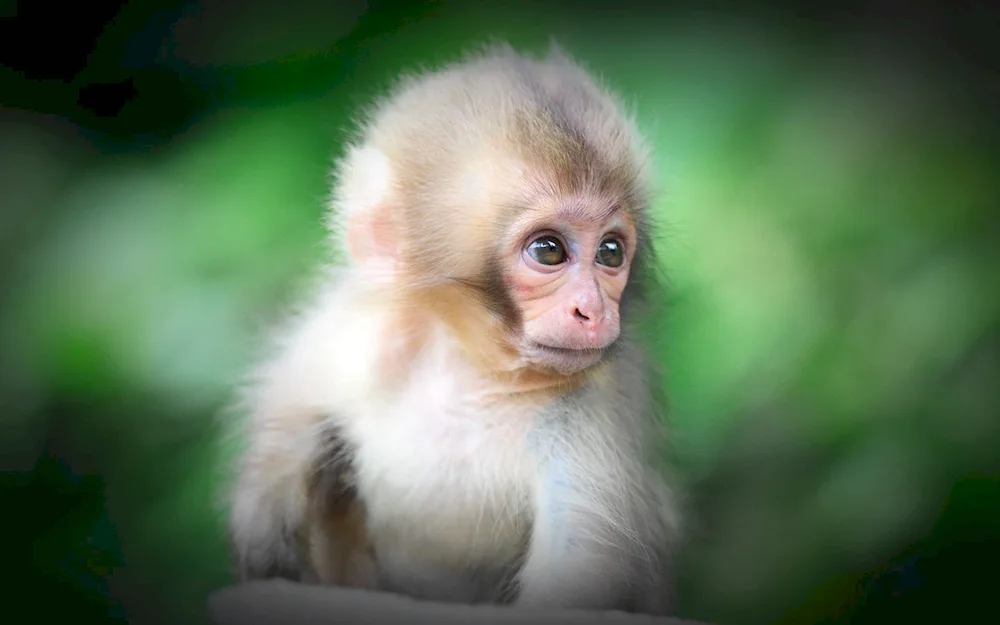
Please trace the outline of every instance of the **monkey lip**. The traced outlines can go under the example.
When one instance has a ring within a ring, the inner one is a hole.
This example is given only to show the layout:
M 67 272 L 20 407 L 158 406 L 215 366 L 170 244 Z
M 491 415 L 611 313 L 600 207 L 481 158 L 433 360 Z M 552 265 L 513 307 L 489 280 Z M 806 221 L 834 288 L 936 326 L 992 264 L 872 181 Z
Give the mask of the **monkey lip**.
M 599 354 L 602 350 L 602 348 L 574 348 L 558 347 L 537 342 L 533 342 L 532 347 L 541 351 L 567 356 L 572 356 L 577 355 L 581 356 L 586 355 Z
M 535 363 L 562 371 L 569 372 L 579 371 L 595 365 L 600 362 L 604 354 L 604 348 L 574 348 L 556 347 L 532 341 L 529 348 L 529 359 Z

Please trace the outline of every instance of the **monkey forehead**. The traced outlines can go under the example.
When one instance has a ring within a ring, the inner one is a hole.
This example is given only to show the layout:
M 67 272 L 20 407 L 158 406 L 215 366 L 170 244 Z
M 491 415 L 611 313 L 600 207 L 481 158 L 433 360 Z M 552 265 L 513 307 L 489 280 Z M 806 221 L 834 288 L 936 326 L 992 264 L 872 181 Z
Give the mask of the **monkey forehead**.
M 506 224 L 500 236 L 500 249 L 511 250 L 525 243 L 525 238 L 544 230 L 562 231 L 564 226 L 574 227 L 577 233 L 589 232 L 594 236 L 608 230 L 616 231 L 625 237 L 626 244 L 630 247 L 634 244 L 636 233 L 636 220 L 633 214 L 616 198 L 598 194 L 579 194 L 564 197 L 540 198 L 537 202 L 524 205 Z
M 604 224 L 625 213 L 624 205 L 613 196 L 603 195 L 582 195 L 578 194 L 560 198 L 553 210 L 557 219 L 570 222 L 581 222 L 593 224 Z

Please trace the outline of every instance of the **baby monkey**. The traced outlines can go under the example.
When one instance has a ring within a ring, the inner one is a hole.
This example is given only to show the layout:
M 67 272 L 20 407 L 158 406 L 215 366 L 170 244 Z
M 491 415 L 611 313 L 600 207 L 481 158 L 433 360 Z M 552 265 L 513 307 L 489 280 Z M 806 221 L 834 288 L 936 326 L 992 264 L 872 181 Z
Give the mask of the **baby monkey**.
M 661 466 L 661 423 L 648 366 L 630 323 L 651 286 L 646 150 L 633 123 L 613 96 L 558 49 L 539 61 L 500 45 L 431 73 L 404 78 L 371 112 L 337 166 L 329 226 L 347 262 L 327 275 L 308 304 L 279 334 L 278 349 L 261 365 L 246 393 L 245 447 L 229 502 L 231 539 L 241 580 L 282 577 L 313 583 L 361 587 L 439 601 L 504 603 L 537 608 L 611 609 L 662 615 L 670 609 L 670 556 L 679 521 L 673 494 Z

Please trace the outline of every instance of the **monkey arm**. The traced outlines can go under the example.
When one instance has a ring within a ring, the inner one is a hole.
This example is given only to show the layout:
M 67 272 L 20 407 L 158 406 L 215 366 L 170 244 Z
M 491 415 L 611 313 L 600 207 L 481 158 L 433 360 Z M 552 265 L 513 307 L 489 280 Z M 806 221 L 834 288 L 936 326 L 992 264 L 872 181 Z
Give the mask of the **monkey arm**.
M 239 578 L 245 580 L 278 577 L 300 580 L 307 560 L 300 546 L 307 505 L 306 476 L 313 453 L 308 440 L 295 438 L 293 431 L 279 437 L 270 437 L 265 443 L 256 440 L 243 458 L 244 467 L 232 495 L 233 499 L 229 518 L 231 545 Z M 300 457 L 294 450 L 304 452 Z
M 519 625 L 526 622 L 548 625 L 598 625 L 614 623 L 621 625 L 703 625 L 698 622 L 669 617 L 656 617 L 618 612 L 592 612 L 577 610 L 541 610 L 529 614 L 503 606 L 449 604 L 418 600 L 389 593 L 298 584 L 282 580 L 273 580 L 236 585 L 219 590 L 209 598 L 209 616 L 213 625 L 328 625 L 362 623 L 407 623 L 411 625 Z
M 306 317 L 288 331 L 280 350 L 261 367 L 246 397 L 246 421 L 239 426 L 249 430 L 249 445 L 241 458 L 239 475 L 232 491 L 229 522 L 232 547 L 239 576 L 244 580 L 279 576 L 299 580 L 310 574 L 307 555 L 303 551 L 311 489 L 315 487 L 316 462 L 331 446 L 332 407 L 327 391 L 333 368 L 330 363 L 338 352 L 322 319 Z M 336 473 L 332 465 L 326 473 Z
M 543 470 L 544 476 L 536 493 L 535 518 L 528 554 L 519 577 L 517 605 L 533 608 L 573 607 L 587 609 L 625 609 L 621 602 L 622 598 L 649 591 L 631 586 L 636 579 L 649 583 L 657 571 L 650 570 L 649 531 L 652 511 L 632 493 L 645 491 L 641 478 L 629 479 L 626 467 L 605 466 L 607 473 L 596 475 L 592 468 L 600 463 L 589 457 L 577 458 L 567 453 L 551 457 Z

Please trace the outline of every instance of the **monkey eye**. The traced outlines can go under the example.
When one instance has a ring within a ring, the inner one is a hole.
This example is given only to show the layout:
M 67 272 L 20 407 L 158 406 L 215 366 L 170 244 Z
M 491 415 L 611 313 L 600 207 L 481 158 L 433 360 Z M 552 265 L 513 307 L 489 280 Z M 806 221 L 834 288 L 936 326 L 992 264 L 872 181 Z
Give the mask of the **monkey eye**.
M 566 253 L 562 244 L 556 237 L 546 235 L 533 240 L 526 249 L 534 260 L 543 265 L 556 265 L 560 264 L 566 260 Z
M 599 264 L 614 268 L 621 266 L 624 259 L 624 253 L 622 243 L 617 239 L 613 238 L 609 238 L 602 241 L 597 249 L 596 260 Z

